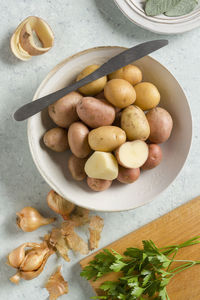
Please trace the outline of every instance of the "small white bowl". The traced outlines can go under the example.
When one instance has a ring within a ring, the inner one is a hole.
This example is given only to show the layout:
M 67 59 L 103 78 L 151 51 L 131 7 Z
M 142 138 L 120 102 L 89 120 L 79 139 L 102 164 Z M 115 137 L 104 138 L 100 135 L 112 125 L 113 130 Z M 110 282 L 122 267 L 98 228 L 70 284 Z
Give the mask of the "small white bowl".
M 144 9 L 144 1 L 138 0 L 113 0 L 125 16 L 132 22 L 141 27 L 156 33 L 163 34 L 178 34 L 189 31 L 196 28 L 200 26 L 200 2 L 197 6 L 191 13 L 182 16 L 176 17 L 169 17 L 162 14 L 158 16 L 151 17 L 146 15 Z
M 134 184 L 125 185 L 115 181 L 109 189 L 103 192 L 93 192 L 87 186 L 86 182 L 77 182 L 72 179 L 67 168 L 67 162 L 69 153 L 56 153 L 44 147 L 42 142 L 42 138 L 45 131 L 55 126 L 49 117 L 46 110 L 30 118 L 28 122 L 28 137 L 30 149 L 33 159 L 40 173 L 48 184 L 59 194 L 77 205 L 98 211 L 121 211 L 133 209 L 146 204 L 152 200 L 168 187 L 176 177 L 182 168 L 185 162 L 190 148 L 192 135 L 192 121 L 190 109 L 186 98 L 180 86 L 172 74 L 157 61 L 148 56 L 133 63 L 141 68 L 144 76 L 143 80 L 149 81 L 155 84 L 158 88 L 161 94 L 161 101 L 160 106 L 167 109 L 172 116 L 174 123 L 172 134 L 169 140 L 162 145 L 163 155 L 163 160 L 159 166 L 152 170 L 142 172 L 140 177 Z M 125 49 L 121 47 L 98 47 L 81 52 L 65 60 L 55 67 L 47 76 L 36 91 L 33 100 L 53 92 L 70 84 L 81 70 L 88 65 L 93 64 L 101 64 Z

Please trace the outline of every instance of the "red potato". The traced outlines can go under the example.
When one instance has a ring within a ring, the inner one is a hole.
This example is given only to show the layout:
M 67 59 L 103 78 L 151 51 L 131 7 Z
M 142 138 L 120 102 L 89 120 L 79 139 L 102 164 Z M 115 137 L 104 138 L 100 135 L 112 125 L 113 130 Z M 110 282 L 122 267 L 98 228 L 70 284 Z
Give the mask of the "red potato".
M 79 118 L 76 111 L 76 106 L 81 99 L 82 95 L 76 92 L 71 92 L 54 103 L 49 106 L 48 108 L 48 112 L 50 117 L 56 125 L 65 128 L 69 127 L 72 123 L 78 120 Z
M 150 128 L 150 132 L 149 139 L 152 143 L 159 144 L 164 142 L 168 140 L 171 134 L 173 126 L 173 121 L 171 115 L 164 109 L 160 107 L 156 107 L 147 112 L 146 117 L 148 121 Z
M 80 119 L 91 128 L 96 128 L 102 126 L 107 126 L 112 124 L 115 118 L 115 110 L 113 106 L 111 105 L 106 101 L 97 99 L 93 97 L 83 97 L 76 107 L 77 113 Z
M 136 141 L 127 142 L 123 144 L 115 151 L 115 155 L 117 160 L 120 165 L 126 168 L 138 168 L 142 166 L 144 164 L 148 157 L 148 148 L 147 144 L 143 141 L 139 140 L 134 140 Z
M 82 123 L 80 122 L 76 122 L 72 124 L 71 124 L 68 131 L 68 140 L 70 149 L 75 156 L 79 158 L 85 158 L 90 154 L 91 150 L 88 143 L 88 136 L 89 132 L 88 128 Z
M 44 134 L 43 139 L 44 144 L 50 149 L 56 152 L 62 152 L 66 151 L 69 147 L 68 141 L 68 137 L 67 130 L 63 128 L 57 127 L 58 128 L 53 128 L 49 130 Z
M 119 171 L 118 175 L 117 180 L 122 183 L 129 184 L 134 182 L 139 178 L 140 174 L 140 168 L 125 168 L 121 166 L 119 166 Z
M 68 161 L 68 168 L 74 180 L 79 181 L 83 181 L 86 176 L 85 169 L 84 171 L 85 164 L 87 159 L 79 158 L 73 155 L 71 155 Z
M 94 191 L 98 192 L 106 190 L 111 186 L 112 182 L 112 180 L 106 180 L 93 178 L 87 177 L 87 183 L 90 188 Z
M 162 150 L 160 146 L 156 144 L 148 144 L 149 152 L 148 158 L 145 163 L 141 168 L 143 170 L 149 170 L 154 168 L 159 165 L 162 159 Z

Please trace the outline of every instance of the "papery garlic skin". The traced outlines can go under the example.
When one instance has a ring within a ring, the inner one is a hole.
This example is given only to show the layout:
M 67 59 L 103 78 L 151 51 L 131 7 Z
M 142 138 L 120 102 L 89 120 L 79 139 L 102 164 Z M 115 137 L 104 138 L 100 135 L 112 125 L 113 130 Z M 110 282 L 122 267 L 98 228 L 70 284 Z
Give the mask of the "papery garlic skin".
M 16 213 L 17 217 L 16 221 L 18 226 L 25 232 L 31 232 L 37 229 L 41 226 L 47 225 L 55 221 L 55 218 L 44 218 L 35 208 L 31 207 L 24 207 L 21 211 Z
M 65 199 L 54 191 L 55 190 L 52 190 L 48 193 L 47 198 L 47 203 L 50 208 L 55 212 L 61 215 L 65 221 L 66 220 L 69 219 L 69 216 L 75 208 L 75 204 L 72 203 Z

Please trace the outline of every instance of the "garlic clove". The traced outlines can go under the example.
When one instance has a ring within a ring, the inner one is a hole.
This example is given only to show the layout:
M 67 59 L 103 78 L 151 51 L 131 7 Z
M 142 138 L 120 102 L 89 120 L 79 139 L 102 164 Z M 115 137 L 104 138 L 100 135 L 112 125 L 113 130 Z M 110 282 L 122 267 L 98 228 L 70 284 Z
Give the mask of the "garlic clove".
M 75 208 L 75 205 L 62 197 L 54 191 L 52 190 L 48 193 L 47 198 L 47 203 L 50 208 L 55 212 L 61 215 L 65 220 L 69 219 L 69 216 Z
M 19 227 L 20 228 L 25 232 L 29 232 L 33 231 L 37 229 L 41 226 L 47 225 L 55 221 L 55 218 L 45 218 L 42 216 L 40 214 L 35 208 L 31 207 L 24 207 L 21 211 L 16 213 L 17 217 L 16 222 Z
M 39 269 L 43 262 L 44 258 L 49 251 L 49 249 L 47 248 L 42 249 L 38 248 L 30 250 L 27 254 L 26 254 L 24 259 L 19 269 L 22 271 L 34 271 L 38 269 Z
M 31 271 L 20 271 L 20 277 L 24 279 L 25 280 L 31 280 L 35 278 L 40 275 L 40 274 L 43 270 L 48 259 L 54 252 L 54 251 L 49 250 L 45 255 L 43 258 L 42 264 L 40 266 L 37 270 Z
M 25 243 L 23 244 L 12 251 L 8 256 L 8 264 L 14 268 L 19 268 L 25 257 L 25 248 L 30 247 L 40 247 L 40 245 L 36 243 Z

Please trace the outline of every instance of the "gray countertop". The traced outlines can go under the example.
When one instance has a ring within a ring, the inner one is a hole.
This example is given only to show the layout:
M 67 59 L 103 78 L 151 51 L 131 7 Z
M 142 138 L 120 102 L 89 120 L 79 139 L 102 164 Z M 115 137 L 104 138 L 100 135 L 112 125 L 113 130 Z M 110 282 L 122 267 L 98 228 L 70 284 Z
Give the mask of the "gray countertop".
M 61 264 L 64 277 L 69 283 L 69 294 L 62 299 L 79 300 L 89 299 L 93 292 L 88 283 L 79 277 L 80 268 L 78 262 L 82 256 L 76 255 L 71 255 L 71 262 L 67 263 L 54 255 L 50 258 L 42 274 L 37 278 L 31 281 L 21 281 L 17 287 L 9 281 L 9 277 L 14 274 L 14 270 L 6 265 L 6 255 L 14 248 L 26 241 L 37 242 L 52 226 L 48 226 L 31 233 L 24 233 L 15 226 L 15 213 L 25 206 L 33 206 L 45 215 L 53 215 L 46 203 L 45 198 L 50 189 L 38 172 L 32 160 L 27 141 L 26 122 L 16 123 L 12 118 L 13 112 L 20 106 L 32 98 L 36 89 L 46 74 L 59 62 L 65 58 L 79 51 L 96 46 L 109 45 L 132 46 L 140 42 L 163 37 L 142 29 L 128 21 L 118 9 L 112 0 L 42 0 L 0 0 L 1 17 L 0 36 L 0 85 L 1 89 L 0 112 L 0 251 L 1 266 L 0 271 L 0 299 L 23 300 L 47 299 L 48 293 L 43 287 L 48 277 L 55 269 L 56 265 Z M 168 48 L 152 55 L 168 68 L 178 80 L 186 94 L 191 107 L 193 118 L 193 141 L 189 157 L 183 169 L 171 186 L 156 199 L 148 205 L 129 212 L 117 213 L 99 213 L 106 220 L 103 235 L 100 243 L 101 247 L 111 242 L 158 217 L 198 195 L 200 191 L 199 181 L 200 175 L 199 159 L 200 137 L 200 57 L 199 53 L 200 41 L 200 28 L 191 32 L 167 37 L 170 42 Z M 40 16 L 49 23 L 55 34 L 55 45 L 49 53 L 35 58 L 28 62 L 21 62 L 12 55 L 9 46 L 9 39 L 16 26 L 25 18 L 31 15 Z

